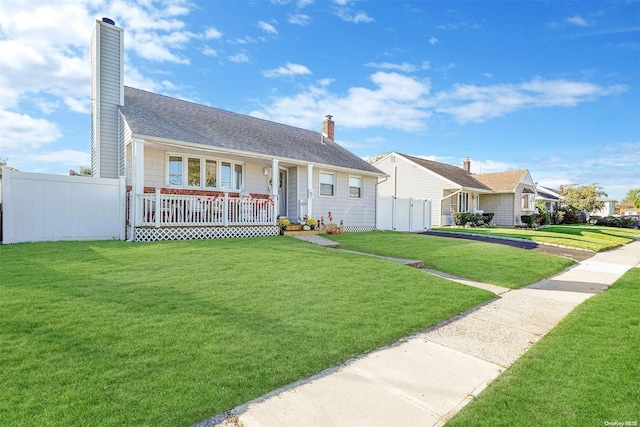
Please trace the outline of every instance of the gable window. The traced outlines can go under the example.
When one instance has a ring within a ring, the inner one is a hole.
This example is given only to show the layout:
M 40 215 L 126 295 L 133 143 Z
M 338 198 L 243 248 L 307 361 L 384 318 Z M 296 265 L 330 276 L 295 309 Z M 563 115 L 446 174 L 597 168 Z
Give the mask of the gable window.
M 349 197 L 352 198 L 361 198 L 362 196 L 362 184 L 361 177 L 349 177 Z
M 335 192 L 335 176 L 333 173 L 329 173 L 321 172 L 320 175 L 320 195 L 325 196 L 334 196 Z
M 176 187 L 184 187 L 242 191 L 244 183 L 243 174 L 243 164 L 209 158 L 192 156 L 168 155 L 167 160 L 168 164 L 167 169 L 168 173 L 167 180 L 169 186 Z

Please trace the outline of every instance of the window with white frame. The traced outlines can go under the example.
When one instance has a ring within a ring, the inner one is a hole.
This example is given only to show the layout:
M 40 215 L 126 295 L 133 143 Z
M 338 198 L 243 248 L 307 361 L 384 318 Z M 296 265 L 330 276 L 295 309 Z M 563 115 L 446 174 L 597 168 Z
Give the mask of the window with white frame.
M 335 174 L 331 173 L 324 172 L 320 172 L 320 196 L 335 196 Z
M 458 194 L 458 211 L 461 212 L 469 212 L 469 193 L 467 192 L 462 192 Z
M 167 180 L 168 185 L 174 187 L 182 187 L 212 189 L 242 191 L 244 182 L 243 177 L 244 164 L 203 157 L 195 156 L 168 155 L 167 160 L 168 165 L 167 169 L 168 173 Z
M 352 198 L 361 198 L 362 196 L 362 182 L 361 177 L 350 176 L 349 179 L 349 197 Z

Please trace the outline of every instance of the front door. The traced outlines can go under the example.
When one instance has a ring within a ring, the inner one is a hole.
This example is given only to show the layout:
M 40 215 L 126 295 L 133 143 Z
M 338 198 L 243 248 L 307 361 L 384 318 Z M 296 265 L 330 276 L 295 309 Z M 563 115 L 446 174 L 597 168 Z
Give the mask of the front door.
M 278 197 L 279 205 L 278 210 L 278 214 L 282 217 L 287 217 L 287 170 L 279 170 L 279 178 Z

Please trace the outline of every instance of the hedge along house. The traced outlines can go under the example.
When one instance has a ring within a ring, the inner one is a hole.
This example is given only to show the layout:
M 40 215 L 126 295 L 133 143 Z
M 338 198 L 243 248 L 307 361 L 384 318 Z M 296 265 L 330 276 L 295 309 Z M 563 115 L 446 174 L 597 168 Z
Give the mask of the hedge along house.
M 394 152 L 391 152 L 373 164 L 390 177 L 378 185 L 378 195 L 383 196 L 392 196 L 402 198 L 431 199 L 432 203 L 431 218 L 433 227 L 454 225 L 453 212 L 482 213 L 494 213 L 493 223 L 502 226 L 513 226 L 521 223 L 520 215 L 534 213 L 535 186 L 527 170 L 502 172 L 490 174 L 472 174 L 470 160 L 466 158 L 461 167 L 442 163 Z
M 334 142 L 334 123 L 331 116 L 326 116 L 319 133 L 123 86 L 123 29 L 116 27 L 110 19 L 97 20 L 92 40 L 92 172 L 94 176 L 111 177 L 125 176 L 128 190 L 127 234 L 129 239 L 140 240 L 258 236 L 278 234 L 277 217 L 288 217 L 292 222 L 305 216 L 318 219 L 331 211 L 335 219 L 344 219 L 345 231 L 364 231 L 376 229 L 376 184 L 385 174 Z

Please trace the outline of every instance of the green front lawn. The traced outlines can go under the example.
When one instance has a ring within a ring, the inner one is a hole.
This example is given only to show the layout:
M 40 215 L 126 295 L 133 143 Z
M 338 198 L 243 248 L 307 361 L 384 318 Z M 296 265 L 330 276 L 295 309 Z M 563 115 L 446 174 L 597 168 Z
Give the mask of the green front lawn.
M 322 248 L 287 237 L 147 243 L 105 242 L 59 242 L 0 246 L 0 426 L 113 426 L 136 425 L 165 426 L 191 425 L 260 396 L 451 317 L 492 298 L 492 293 L 451 282 L 389 261 Z
M 540 230 L 505 228 L 462 228 L 450 227 L 433 229 L 443 231 L 489 235 L 523 239 L 538 242 L 555 244 L 600 252 L 618 247 L 640 238 L 640 230 L 588 225 L 554 225 Z
M 574 263 L 572 260 L 547 254 L 507 246 L 468 240 L 386 231 L 387 232 L 350 233 L 339 235 L 327 235 L 326 237 L 340 243 L 340 248 L 394 257 L 423 260 L 425 267 L 473 280 L 502 286 L 514 289 L 531 284 L 562 271 Z
M 640 267 L 630 270 L 608 290 L 588 300 L 579 306 L 532 348 L 446 425 L 450 426 L 579 426 L 634 425 L 640 423 L 640 309 Z M 628 421 L 635 424 L 623 424 Z

